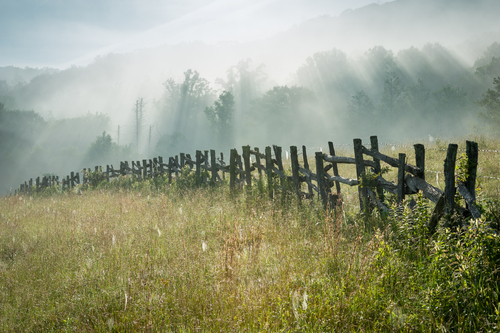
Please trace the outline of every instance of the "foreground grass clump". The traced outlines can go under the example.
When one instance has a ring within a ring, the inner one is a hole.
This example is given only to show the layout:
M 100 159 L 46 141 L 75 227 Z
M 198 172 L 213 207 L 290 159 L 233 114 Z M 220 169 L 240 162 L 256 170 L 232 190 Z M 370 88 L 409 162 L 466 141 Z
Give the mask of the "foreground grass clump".
M 5 197 L 0 200 L 0 331 L 66 331 L 155 331 L 170 332 L 213 331 L 234 332 L 245 331 L 365 331 L 497 331 L 499 326 L 499 282 L 500 242 L 497 235 L 483 223 L 474 223 L 468 228 L 454 232 L 443 230 L 429 238 L 424 224 L 429 215 L 429 207 L 420 199 L 415 211 L 406 210 L 396 218 L 364 217 L 338 212 L 325 213 L 321 208 L 305 203 L 299 206 L 292 200 L 272 202 L 257 195 L 240 194 L 233 198 L 224 188 L 178 191 L 148 191 L 144 187 L 139 190 L 104 189 L 42 197 Z

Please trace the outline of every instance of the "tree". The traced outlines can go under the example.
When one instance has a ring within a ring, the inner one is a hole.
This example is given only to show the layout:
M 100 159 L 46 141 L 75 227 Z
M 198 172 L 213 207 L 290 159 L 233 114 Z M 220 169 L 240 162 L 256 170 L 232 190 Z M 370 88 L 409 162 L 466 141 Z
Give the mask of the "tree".
M 99 165 L 103 165 L 110 164 L 114 162 L 118 162 L 120 160 L 129 160 L 131 156 L 131 146 L 120 146 L 112 141 L 111 136 L 104 131 L 101 136 L 98 136 L 95 141 L 91 143 L 85 154 L 84 159 L 85 164 Z
M 400 77 L 391 72 L 385 79 L 384 82 L 382 95 L 379 107 L 381 111 L 382 115 L 386 116 L 391 118 L 396 116 L 401 117 L 405 105 L 406 90 L 405 86 Z
M 216 79 L 216 83 L 222 86 L 223 89 L 232 93 L 235 101 L 235 107 L 243 113 L 247 111 L 250 106 L 251 101 L 261 94 L 261 90 L 264 83 L 268 76 L 264 72 L 264 65 L 262 64 L 252 70 L 251 67 L 252 59 L 240 60 L 237 65 L 230 67 L 226 72 L 227 76 L 226 80 L 220 78 Z
M 161 114 L 159 118 L 160 126 L 167 132 L 172 132 L 177 131 L 185 133 L 199 129 L 198 121 L 201 119 L 204 108 L 214 100 L 213 92 L 208 81 L 200 76 L 199 72 L 188 69 L 184 74 L 184 79 L 182 83 L 177 83 L 174 79 L 170 78 L 163 84 L 166 90 L 163 99 L 163 104 L 159 106 Z
M 311 118 L 318 108 L 316 96 L 312 91 L 306 88 L 297 86 L 276 86 L 269 90 L 260 98 L 253 100 L 251 108 L 247 114 L 246 122 L 250 135 L 256 136 L 256 140 L 267 139 L 263 142 L 274 142 L 280 144 L 285 144 L 291 137 L 301 134 L 308 130 L 308 125 L 312 125 Z M 317 125 L 315 129 L 317 133 Z
M 206 107 L 204 111 L 207 118 L 211 124 L 214 131 L 218 137 L 219 144 L 222 144 L 229 139 L 232 125 L 232 121 L 234 113 L 235 107 L 234 97 L 231 92 L 225 91 L 220 95 L 219 94 L 219 99 L 214 102 L 214 106 Z
M 157 155 L 164 156 L 172 156 L 177 154 L 181 152 L 186 152 L 189 148 L 187 139 L 182 133 L 178 132 L 174 132 L 173 134 L 166 134 L 161 136 L 156 145 L 155 152 Z
M 348 109 L 349 111 L 348 118 L 352 126 L 360 127 L 366 130 L 366 126 L 373 124 L 374 118 L 374 113 L 375 107 L 372 101 L 368 95 L 364 91 L 360 91 L 352 96 L 350 102 L 349 100 Z
M 497 128 L 500 124 L 500 77 L 498 77 L 493 80 L 494 85 L 494 89 L 488 89 L 486 93 L 483 94 L 483 98 L 476 103 L 483 108 L 483 112 L 480 113 L 480 117 L 484 119 L 489 126 Z

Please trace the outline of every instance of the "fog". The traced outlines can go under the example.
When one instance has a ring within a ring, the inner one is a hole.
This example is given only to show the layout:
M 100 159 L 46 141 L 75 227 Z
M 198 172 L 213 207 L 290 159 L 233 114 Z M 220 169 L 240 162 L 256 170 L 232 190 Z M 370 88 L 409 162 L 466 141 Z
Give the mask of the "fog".
M 193 154 L 195 149 L 217 149 L 228 153 L 229 148 L 248 144 L 261 147 L 274 144 L 321 146 L 328 142 L 349 143 L 355 137 L 367 137 L 376 133 L 383 142 L 423 141 L 430 136 L 443 138 L 487 131 L 478 102 L 500 72 L 500 23 L 495 16 L 500 10 L 500 2 L 492 0 L 468 1 L 447 0 L 343 1 L 268 0 L 250 1 L 199 0 L 187 1 L 54 1 L 7 1 L 0 2 L 0 140 L 1 151 L 0 172 L 1 193 L 6 193 L 22 181 L 44 174 L 62 175 L 96 165 L 114 164 L 117 168 L 120 160 L 149 158 L 159 155 L 166 157 L 184 152 Z

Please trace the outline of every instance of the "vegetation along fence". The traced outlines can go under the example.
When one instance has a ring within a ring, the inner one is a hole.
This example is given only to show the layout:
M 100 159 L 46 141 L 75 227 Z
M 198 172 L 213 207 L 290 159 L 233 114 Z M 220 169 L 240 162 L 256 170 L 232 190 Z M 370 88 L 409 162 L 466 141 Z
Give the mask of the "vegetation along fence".
M 71 189 L 78 184 L 96 186 L 103 181 L 110 181 L 121 176 L 129 176 L 139 180 L 167 177 L 169 183 L 176 180 L 186 167 L 195 171 L 196 185 L 224 183 L 228 173 L 231 192 L 244 186 L 250 191 L 253 181 L 259 181 L 263 184 L 267 183 L 267 191 L 270 198 L 274 196 L 276 185 L 283 191 L 288 189 L 298 196 L 299 200 L 319 198 L 326 209 L 334 208 L 342 204 L 341 184 L 358 187 L 360 210 L 366 212 L 376 208 L 387 213 L 391 209 L 384 201 L 384 191 L 396 194 L 399 206 L 407 196 L 420 192 L 436 205 L 428 226 L 433 232 L 439 219 L 446 214 L 457 212 L 477 219 L 482 216 L 475 205 L 475 188 L 478 160 L 478 144 L 467 140 L 466 145 L 467 166 L 463 177 L 456 179 L 455 170 L 458 146 L 454 144 L 449 144 L 444 165 L 445 187 L 444 191 L 425 182 L 425 147 L 421 144 L 415 144 L 415 165 L 407 164 L 405 154 L 400 153 L 398 159 L 382 154 L 379 150 L 378 138 L 373 135 L 370 139 L 370 149 L 364 146 L 361 139 L 354 139 L 354 157 L 336 156 L 333 143 L 329 141 L 329 153 L 315 152 L 315 170 L 310 169 L 306 147 L 302 145 L 302 164 L 299 163 L 299 152 L 296 146 L 290 146 L 291 173 L 283 167 L 282 148 L 278 146 L 266 147 L 263 154 L 257 147 L 252 150 L 249 146 L 244 146 L 240 155 L 236 149 L 230 149 L 229 165 L 225 162 L 223 152 L 217 157 L 215 150 L 197 151 L 193 159 L 190 154 L 181 153 L 173 157 L 169 157 L 166 164 L 162 157 L 139 161 L 121 162 L 118 170 L 108 164 L 104 170 L 99 165 L 93 170 L 84 168 L 81 177 L 79 172 L 72 172 L 66 178 L 50 177 L 36 178 L 34 185 L 32 179 L 20 185 L 19 193 L 29 193 L 58 185 L 62 190 Z M 356 169 L 356 180 L 339 176 L 338 164 L 353 164 Z M 397 183 L 384 179 L 381 162 L 398 169 Z M 465 199 L 466 207 L 459 207 L 454 199 L 457 191 Z

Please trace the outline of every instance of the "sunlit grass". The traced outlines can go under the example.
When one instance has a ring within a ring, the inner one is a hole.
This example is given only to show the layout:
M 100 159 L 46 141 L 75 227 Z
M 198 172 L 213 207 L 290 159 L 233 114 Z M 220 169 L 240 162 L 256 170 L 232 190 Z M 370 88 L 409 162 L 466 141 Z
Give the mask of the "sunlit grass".
M 0 201 L 0 330 L 8 332 L 33 331 L 141 331 L 179 332 L 302 331 L 308 332 L 331 331 L 472 331 L 495 331 L 500 317 L 494 313 L 498 302 L 498 273 L 492 269 L 499 243 L 498 237 L 485 231 L 476 232 L 482 244 L 493 244 L 490 252 L 477 252 L 489 246 L 456 248 L 461 236 L 441 233 L 429 238 L 425 227 L 432 205 L 418 198 L 419 206 L 413 213 L 407 210 L 397 218 L 383 218 L 375 211 L 371 217 L 357 214 L 357 188 L 342 187 L 347 209 L 326 213 L 321 207 L 306 200 L 300 205 L 292 197 L 270 201 L 256 189 L 250 196 L 244 191 L 231 196 L 227 187 L 183 191 L 161 187 L 158 191 L 151 182 L 126 191 L 126 186 L 52 195 L 4 197 Z M 428 150 L 428 169 L 440 166 L 441 151 Z M 341 166 L 340 175 L 354 178 L 354 166 Z M 482 313 L 479 319 L 467 310 Z M 347 151 L 339 150 L 338 155 L 349 156 Z

